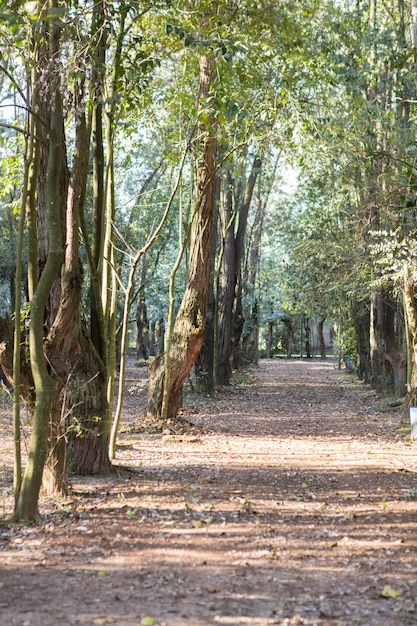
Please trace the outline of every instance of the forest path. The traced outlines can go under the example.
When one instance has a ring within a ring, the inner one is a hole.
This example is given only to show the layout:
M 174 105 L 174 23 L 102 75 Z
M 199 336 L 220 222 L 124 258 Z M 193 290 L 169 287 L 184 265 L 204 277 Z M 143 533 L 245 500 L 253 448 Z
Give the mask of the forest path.
M 76 479 L 71 497 L 58 511 L 49 510 L 43 526 L 0 528 L 0 626 L 50 626 L 58 624 L 90 624 L 190 626 L 226 625 L 391 626 L 417 625 L 417 446 L 398 433 L 399 410 L 391 409 L 351 376 L 336 371 L 334 361 L 264 361 L 251 371 L 251 379 L 202 402 L 189 396 L 185 406 L 199 405 L 198 414 L 190 411 L 183 416 L 195 425 L 158 432 L 155 424 L 144 424 L 140 417 L 143 393 L 129 395 L 116 462 L 133 468 L 117 477 Z

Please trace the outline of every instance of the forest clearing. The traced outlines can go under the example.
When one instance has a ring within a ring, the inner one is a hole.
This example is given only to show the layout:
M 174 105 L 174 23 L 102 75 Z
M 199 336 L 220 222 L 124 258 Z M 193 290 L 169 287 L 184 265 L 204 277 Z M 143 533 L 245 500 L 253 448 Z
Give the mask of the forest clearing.
M 265 360 L 209 399 L 188 394 L 181 419 L 161 432 L 158 425 L 143 417 L 145 389 L 138 384 L 138 376 L 146 370 L 129 364 L 126 405 L 117 450 L 117 476 L 71 478 L 72 487 L 66 499 L 41 497 L 40 506 L 45 520 L 39 525 L 0 526 L 0 626 L 33 626 L 111 624 L 118 626 L 207 626 L 211 624 L 263 626 L 271 624 L 317 626 L 404 626 L 417 624 L 417 470 L 416 445 L 405 432 L 404 407 L 390 407 L 390 398 L 379 396 L 344 370 L 338 370 L 335 359 L 276 360 Z M 2 407 L 0 468 L 3 515 L 13 513 L 11 412 Z

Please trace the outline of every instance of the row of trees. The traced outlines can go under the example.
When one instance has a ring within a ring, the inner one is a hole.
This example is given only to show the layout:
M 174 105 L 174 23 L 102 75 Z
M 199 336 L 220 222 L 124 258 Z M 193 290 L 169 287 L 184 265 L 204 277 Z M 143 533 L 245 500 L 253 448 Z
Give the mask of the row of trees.
M 413 2 L 381 3 L 375 2 L 359 3 L 345 12 L 343 21 L 329 17 L 333 26 L 324 36 L 326 46 L 334 46 L 333 61 L 327 69 L 330 82 L 343 84 L 343 90 L 333 92 L 331 99 L 305 103 L 319 111 L 310 135 L 299 152 L 302 180 L 295 201 L 287 212 L 295 218 L 295 228 L 286 241 L 290 252 L 285 273 L 292 276 L 286 283 L 288 296 L 303 292 L 303 309 L 330 315 L 339 329 L 339 341 L 344 351 L 349 352 L 356 365 L 359 376 L 376 387 L 390 390 L 403 397 L 408 389 L 409 402 L 416 404 L 415 243 L 415 199 L 416 147 L 414 121 L 416 78 L 416 8 Z
M 20 3 L 4 0 L 1 4 L 1 177 L 2 227 L 7 236 L 0 248 L 2 289 L 9 306 L 2 323 L 1 364 L 14 386 L 16 518 L 37 519 L 40 485 L 51 491 L 65 491 L 68 470 L 85 475 L 110 471 L 123 404 L 125 361 L 135 303 L 138 355 L 145 360 L 149 357 L 149 314 L 159 328 L 159 355 L 150 363 L 148 412 L 162 418 L 176 418 L 185 381 L 195 363 L 199 387 L 207 393 L 229 383 L 232 367 L 257 359 L 260 321 L 279 317 L 290 330 L 295 314 L 334 326 L 339 347 L 356 361 L 359 375 L 378 386 L 393 378 L 397 393 L 403 393 L 407 375 L 411 402 L 417 394 L 417 314 L 414 277 L 415 139 L 413 115 L 415 96 L 415 7 L 411 1 L 338 3 L 312 0 L 300 7 L 284 2 L 239 0 L 58 1 Z M 22 473 L 20 449 L 20 401 L 23 397 L 34 415 L 28 464 Z M 299 180 L 295 192 L 285 182 L 296 174 Z

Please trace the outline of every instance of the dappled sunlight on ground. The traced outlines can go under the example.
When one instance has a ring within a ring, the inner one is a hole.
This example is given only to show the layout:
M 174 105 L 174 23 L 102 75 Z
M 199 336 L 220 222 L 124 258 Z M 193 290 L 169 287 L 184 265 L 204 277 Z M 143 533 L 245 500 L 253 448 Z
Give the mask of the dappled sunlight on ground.
M 160 626 L 252 625 L 365 626 L 416 626 L 417 515 L 416 446 L 398 433 L 399 413 L 375 410 L 375 397 L 333 368 L 335 363 L 312 361 L 272 361 L 251 371 L 251 380 L 219 394 L 205 404 L 189 395 L 184 413 L 192 429 L 176 435 L 174 429 L 163 435 L 141 424 L 140 410 L 134 407 L 134 394 L 130 397 L 118 449 L 119 477 L 74 478 L 70 497 L 57 505 L 51 499 L 41 501 L 46 514 L 44 525 L 34 527 L 13 526 L 0 528 L 0 626 L 50 626 L 58 624 L 138 626 L 145 616 L 154 616 Z M 10 467 L 2 469 L 3 485 L 10 479 Z

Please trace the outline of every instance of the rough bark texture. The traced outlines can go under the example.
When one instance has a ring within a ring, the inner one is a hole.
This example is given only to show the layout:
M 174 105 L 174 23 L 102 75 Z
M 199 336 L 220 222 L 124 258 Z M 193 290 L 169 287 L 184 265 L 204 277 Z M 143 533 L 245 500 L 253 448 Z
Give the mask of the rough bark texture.
M 213 225 L 212 244 L 210 258 L 209 283 L 208 291 L 206 321 L 205 338 L 196 363 L 196 370 L 197 388 L 200 393 L 204 393 L 210 395 L 214 392 L 215 380 L 216 346 L 216 326 L 215 322 L 216 318 L 217 308 L 215 289 L 215 267 L 217 243 L 217 227 L 219 212 L 220 182 L 217 176 L 216 185 L 216 198 L 214 210 Z
M 79 214 L 84 201 L 88 168 L 88 150 L 89 136 L 87 131 L 86 120 L 81 108 L 78 116 L 73 171 L 67 202 L 66 245 L 64 270 L 62 274 L 61 297 L 58 311 L 48 337 L 47 346 L 48 357 L 57 383 L 53 412 L 51 418 L 53 440 L 49 458 L 50 466 L 48 489 L 53 490 L 65 488 L 66 467 L 75 473 L 83 475 L 110 472 L 111 465 L 108 453 L 109 431 L 106 394 L 106 383 L 102 361 L 82 326 L 80 311 L 82 272 L 79 260 Z M 65 457 L 65 439 L 68 443 Z
M 7 318 L 0 318 L 0 366 L 9 384 L 13 386 L 13 325 L 11 320 Z M 24 401 L 31 413 L 33 410 L 35 401 L 34 386 L 33 379 L 26 351 L 28 347 L 26 341 L 22 340 L 22 346 L 20 358 L 20 378 L 19 382 L 20 390 L 20 396 Z
M 181 305 L 174 325 L 172 343 L 170 347 L 171 373 L 169 392 L 168 417 L 176 417 L 181 403 L 183 384 L 195 362 L 203 343 L 205 330 L 212 236 L 216 186 L 215 168 L 217 143 L 215 128 L 215 119 L 211 117 L 207 126 L 199 125 L 198 166 L 196 173 L 195 198 L 193 205 L 193 215 L 191 229 L 189 263 L 187 281 Z M 160 416 L 162 408 L 162 394 L 164 379 L 163 360 L 160 356 L 150 368 L 149 394 L 148 411 L 152 414 Z M 200 60 L 200 82 L 199 99 L 209 96 L 215 58 L 204 54 Z
M 63 122 L 62 101 L 59 80 L 59 73 L 55 63 L 52 63 L 48 82 L 50 89 L 48 93 L 51 103 L 48 162 L 46 181 L 46 202 L 48 231 L 48 254 L 43 271 L 30 304 L 31 321 L 29 335 L 30 359 L 36 397 L 28 460 L 24 474 L 21 488 L 17 496 L 14 519 L 37 520 L 39 516 L 38 509 L 38 501 L 47 450 L 49 419 L 53 398 L 55 383 L 48 370 L 44 352 L 44 322 L 45 312 L 50 296 L 52 286 L 62 262 L 63 253 L 60 204 L 61 194 L 60 186 L 61 180 L 63 152 L 63 138 L 62 134 Z M 49 47 L 50 59 L 56 60 L 59 47 L 59 28 L 52 19 L 50 24 Z M 55 8 L 54 2 L 50 5 Z

